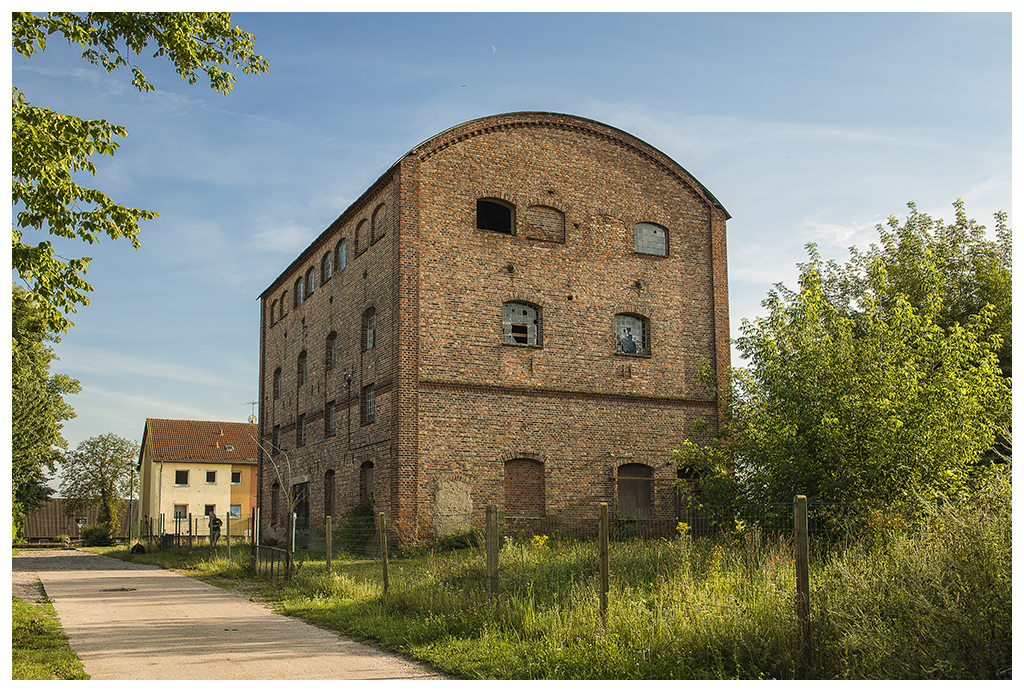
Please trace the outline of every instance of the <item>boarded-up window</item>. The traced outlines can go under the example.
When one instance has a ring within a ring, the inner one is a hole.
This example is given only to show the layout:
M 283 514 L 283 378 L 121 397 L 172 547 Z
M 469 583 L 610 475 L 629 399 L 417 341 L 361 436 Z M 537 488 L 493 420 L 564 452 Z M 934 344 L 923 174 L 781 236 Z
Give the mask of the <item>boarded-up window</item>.
M 536 346 L 540 345 L 539 314 L 538 310 L 529 304 L 517 302 L 508 302 L 503 304 L 502 326 L 503 330 L 503 343 L 530 345 Z
M 565 242 L 565 214 L 560 210 L 545 206 L 533 206 L 528 208 L 526 216 L 526 236 L 531 239 L 555 242 Z
M 545 512 L 544 471 L 543 464 L 539 461 L 528 459 L 516 459 L 505 462 L 504 468 L 505 517 L 543 517 Z
M 651 519 L 652 477 L 652 469 L 648 466 L 641 464 L 627 464 L 619 467 L 618 472 L 618 492 L 617 511 L 623 518 L 634 519 Z
M 386 208 L 384 204 L 380 204 L 375 210 L 371 220 L 372 232 L 372 241 L 375 242 L 385 235 L 386 231 L 387 219 L 385 212 Z
M 374 475 L 374 466 L 372 462 L 366 461 L 361 464 L 359 481 L 360 485 L 359 489 L 360 495 L 360 500 L 373 499 Z

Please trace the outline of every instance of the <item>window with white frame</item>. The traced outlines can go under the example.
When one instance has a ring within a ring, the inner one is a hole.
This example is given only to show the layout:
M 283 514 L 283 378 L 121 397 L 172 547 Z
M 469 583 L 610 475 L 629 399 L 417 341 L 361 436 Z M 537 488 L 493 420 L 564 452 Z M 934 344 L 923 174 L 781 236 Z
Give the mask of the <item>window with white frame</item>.
M 189 470 L 183 470 L 179 469 L 175 471 L 175 486 L 183 487 L 189 485 Z
M 216 470 L 206 470 L 206 484 L 216 484 L 217 480 L 217 474 Z

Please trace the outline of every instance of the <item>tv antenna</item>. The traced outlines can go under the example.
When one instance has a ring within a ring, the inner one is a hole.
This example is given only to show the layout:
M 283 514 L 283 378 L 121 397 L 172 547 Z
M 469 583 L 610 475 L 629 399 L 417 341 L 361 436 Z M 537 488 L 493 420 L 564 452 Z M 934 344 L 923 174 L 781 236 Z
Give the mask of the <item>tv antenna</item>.
M 258 401 L 252 401 L 248 402 L 244 402 L 244 403 L 252 405 L 252 412 L 248 419 L 249 424 L 254 424 L 258 421 L 255 411 L 255 407 L 258 403 Z

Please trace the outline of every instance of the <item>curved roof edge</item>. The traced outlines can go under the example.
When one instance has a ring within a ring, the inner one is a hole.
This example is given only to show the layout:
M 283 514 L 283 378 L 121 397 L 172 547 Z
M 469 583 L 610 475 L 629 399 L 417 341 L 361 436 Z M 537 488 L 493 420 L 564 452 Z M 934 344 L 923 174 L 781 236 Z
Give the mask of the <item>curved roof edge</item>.
M 611 139 L 664 167 L 693 188 L 712 206 L 722 211 L 728 220 L 731 216 L 719 200 L 693 175 L 665 153 L 631 134 L 598 121 L 574 115 L 540 111 L 523 111 L 493 115 L 467 121 L 443 131 L 416 146 L 400 159 L 415 157 L 425 160 L 449 146 L 474 136 L 488 132 L 519 127 L 554 127 L 581 130 L 596 136 Z

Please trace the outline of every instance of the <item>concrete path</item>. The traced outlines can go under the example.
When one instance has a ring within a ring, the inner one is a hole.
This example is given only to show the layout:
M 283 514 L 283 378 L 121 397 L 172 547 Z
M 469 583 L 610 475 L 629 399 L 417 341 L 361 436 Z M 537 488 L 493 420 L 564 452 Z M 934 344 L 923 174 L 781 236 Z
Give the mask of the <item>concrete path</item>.
M 216 680 L 330 679 L 343 680 L 444 680 L 444 676 L 428 666 L 276 613 L 238 594 L 153 566 L 135 564 L 80 551 L 21 551 L 12 558 L 12 585 L 16 592 L 38 577 L 86 671 L 94 680 L 176 680 L 193 679 Z

